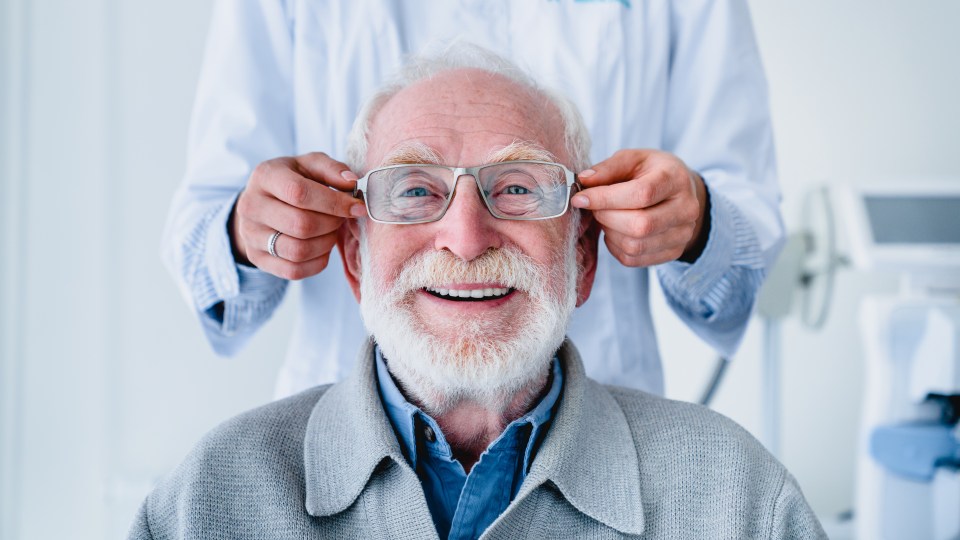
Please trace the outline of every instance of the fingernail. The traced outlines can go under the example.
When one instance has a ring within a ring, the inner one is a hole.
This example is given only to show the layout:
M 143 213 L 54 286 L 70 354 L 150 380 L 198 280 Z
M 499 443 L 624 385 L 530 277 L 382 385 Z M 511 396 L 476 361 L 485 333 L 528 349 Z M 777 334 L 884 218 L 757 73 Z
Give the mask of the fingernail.
M 587 169 L 583 171 L 582 171 L 577 175 L 580 177 L 588 177 L 593 175 L 596 174 L 596 171 L 592 169 Z
M 356 181 L 358 180 L 358 176 L 356 174 L 349 170 L 344 170 L 346 171 L 341 172 L 341 177 L 348 181 Z
M 590 202 L 586 196 L 581 195 L 577 195 L 572 198 L 571 203 L 574 207 L 583 208 L 589 206 Z
M 366 210 L 364 204 L 356 204 L 351 207 L 350 212 L 351 216 L 356 217 L 362 217 L 366 216 Z

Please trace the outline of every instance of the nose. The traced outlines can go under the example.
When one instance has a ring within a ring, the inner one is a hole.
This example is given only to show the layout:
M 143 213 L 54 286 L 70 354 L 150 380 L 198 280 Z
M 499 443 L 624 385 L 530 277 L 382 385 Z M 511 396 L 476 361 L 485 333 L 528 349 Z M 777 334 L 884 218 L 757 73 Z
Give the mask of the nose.
M 446 249 L 465 261 L 473 260 L 489 249 L 501 247 L 501 238 L 496 229 L 495 220 L 486 207 L 475 180 L 469 175 L 461 175 L 457 180 L 454 196 L 443 218 L 436 224 L 439 229 L 435 239 L 435 248 L 439 250 Z

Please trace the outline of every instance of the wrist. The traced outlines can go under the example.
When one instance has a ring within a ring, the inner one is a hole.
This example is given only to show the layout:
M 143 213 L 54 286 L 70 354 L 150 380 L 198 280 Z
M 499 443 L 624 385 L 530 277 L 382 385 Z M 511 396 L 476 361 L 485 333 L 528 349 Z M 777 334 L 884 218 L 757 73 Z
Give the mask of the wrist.
M 227 231 L 230 241 L 231 249 L 234 260 L 237 264 L 243 264 L 248 266 L 252 266 L 240 241 L 240 234 L 238 222 L 236 218 L 236 208 L 239 201 L 239 196 L 230 211 L 227 223 Z
M 695 172 L 691 172 L 694 178 L 697 199 L 700 207 L 700 216 L 697 220 L 692 237 L 685 247 L 684 251 L 678 260 L 682 262 L 693 263 L 699 258 L 705 248 L 709 238 L 710 226 L 710 203 L 709 192 L 701 176 Z

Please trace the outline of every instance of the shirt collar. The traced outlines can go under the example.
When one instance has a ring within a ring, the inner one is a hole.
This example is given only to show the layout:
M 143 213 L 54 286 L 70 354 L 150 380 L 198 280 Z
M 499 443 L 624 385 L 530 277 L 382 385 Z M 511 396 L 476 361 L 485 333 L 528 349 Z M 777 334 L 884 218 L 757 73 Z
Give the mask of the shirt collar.
M 418 432 L 416 425 L 418 419 L 431 427 L 441 445 L 447 445 L 443 434 L 435 420 L 419 408 L 408 401 L 403 395 L 389 371 L 378 346 L 375 350 L 376 373 L 380 393 L 385 409 L 405 455 L 415 470 L 420 457 L 416 453 Z M 528 471 L 532 459 L 552 417 L 563 386 L 563 375 L 559 359 L 554 357 L 551 367 L 550 388 L 534 408 L 512 422 L 504 430 L 500 437 L 510 434 L 514 436 L 521 430 L 515 429 L 526 424 L 530 425 L 530 435 L 526 442 L 523 471 Z M 491 446 L 500 440 L 496 439 Z
M 416 470 L 416 417 L 422 413 L 419 408 L 407 401 L 402 394 L 389 372 L 383 359 L 380 349 L 376 346 L 375 351 L 376 372 L 378 385 L 385 410 L 392 426 L 396 432 L 397 438 L 403 450 L 404 454 L 410 462 L 412 467 Z

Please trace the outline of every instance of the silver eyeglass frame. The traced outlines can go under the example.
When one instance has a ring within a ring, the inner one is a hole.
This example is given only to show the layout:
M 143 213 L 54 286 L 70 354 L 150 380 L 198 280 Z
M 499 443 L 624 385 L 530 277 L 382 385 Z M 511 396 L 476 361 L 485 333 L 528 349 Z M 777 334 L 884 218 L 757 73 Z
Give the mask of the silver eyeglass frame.
M 467 175 L 473 178 L 481 198 L 489 213 L 496 219 L 515 221 L 537 221 L 557 218 L 565 214 L 570 207 L 570 200 L 573 194 L 584 189 L 575 173 L 562 164 L 553 162 L 532 160 L 517 160 L 492 163 L 473 167 L 455 167 L 436 164 L 419 164 L 415 163 L 392 165 L 377 168 L 369 171 L 357 181 L 353 196 L 364 200 L 368 218 L 377 223 L 393 225 L 408 225 L 428 223 L 439 221 L 444 217 L 455 196 L 460 177 Z M 497 216 L 484 193 L 479 180 L 479 174 L 482 169 L 506 164 L 540 164 L 560 167 L 564 172 L 568 191 L 563 208 L 559 213 L 549 216 L 530 218 L 514 218 Z M 453 175 L 453 186 L 442 210 L 437 217 L 425 220 L 396 222 L 379 220 L 372 215 L 365 195 L 367 188 L 368 177 L 372 174 L 382 171 L 402 167 L 425 167 L 450 170 Z

